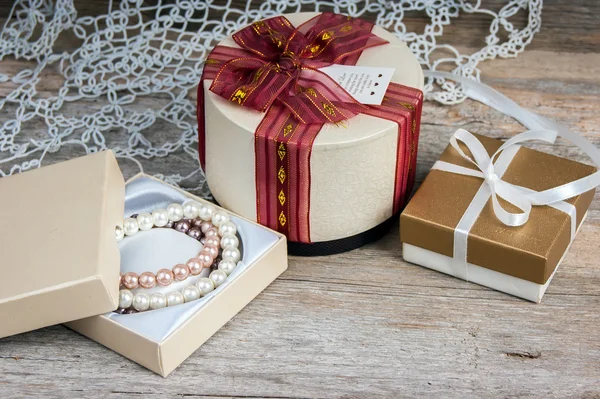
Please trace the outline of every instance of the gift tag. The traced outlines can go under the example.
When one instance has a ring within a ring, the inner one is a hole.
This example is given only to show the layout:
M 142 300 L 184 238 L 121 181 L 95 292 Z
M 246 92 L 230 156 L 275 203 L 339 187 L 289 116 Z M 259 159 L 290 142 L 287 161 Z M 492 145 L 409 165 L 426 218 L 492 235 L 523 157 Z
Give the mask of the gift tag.
M 330 66 L 318 69 L 322 72 L 328 75 L 333 79 L 359 102 L 363 104 L 376 105 L 381 105 L 385 93 L 392 78 L 395 69 L 383 67 L 371 67 L 340 65 L 335 64 Z

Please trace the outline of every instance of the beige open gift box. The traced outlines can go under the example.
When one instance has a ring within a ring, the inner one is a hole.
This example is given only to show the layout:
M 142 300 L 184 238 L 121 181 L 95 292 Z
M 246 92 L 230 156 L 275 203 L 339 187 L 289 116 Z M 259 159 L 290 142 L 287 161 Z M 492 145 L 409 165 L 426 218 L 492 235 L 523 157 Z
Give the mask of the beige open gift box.
M 172 266 L 193 256 L 201 246 L 196 240 L 169 229 L 154 229 L 116 243 L 114 227 L 122 223 L 123 216 L 164 207 L 170 203 L 202 199 L 141 173 L 125 183 L 112 152 L 106 151 L 1 179 L 0 239 L 2 255 L 0 287 L 0 338 L 56 324 L 62 323 L 163 376 L 168 375 L 287 268 L 287 250 L 284 236 L 231 213 L 232 222 L 236 223 L 241 244 L 242 259 L 225 283 L 201 299 L 177 306 L 137 314 L 121 315 L 111 312 L 117 308 L 120 270 L 138 272 Z M 171 290 L 181 289 L 189 280 L 169 286 Z M 36 250 L 30 249 L 33 239 Z

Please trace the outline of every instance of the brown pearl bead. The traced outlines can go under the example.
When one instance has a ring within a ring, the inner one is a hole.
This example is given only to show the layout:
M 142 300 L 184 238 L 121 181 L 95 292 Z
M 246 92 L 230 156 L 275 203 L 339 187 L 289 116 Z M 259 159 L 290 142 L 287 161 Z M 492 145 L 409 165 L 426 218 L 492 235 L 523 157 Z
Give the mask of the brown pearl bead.
M 202 237 L 199 241 L 204 245 L 206 241 L 206 237 Z
M 129 273 L 124 274 L 121 280 L 123 286 L 130 290 L 138 287 L 138 276 L 137 274 L 132 272 L 127 272 Z
M 175 223 L 173 228 L 178 231 L 183 233 L 187 233 L 191 226 L 189 222 L 185 220 L 181 220 Z
M 124 314 L 126 311 L 127 310 L 123 308 L 119 308 L 115 310 L 114 313 L 120 314 Z
M 193 227 L 189 229 L 186 234 L 191 237 L 197 240 L 200 239 L 201 235 L 202 234 L 200 229 L 196 227 Z
M 201 232 L 205 234 L 209 229 L 213 227 L 212 223 L 211 223 L 207 221 L 202 221 L 201 225 L 200 223 Z
M 186 263 L 186 265 L 190 271 L 190 275 L 196 276 L 200 274 L 203 268 L 203 265 L 201 260 L 197 258 L 190 258 Z
M 130 309 L 125 310 L 124 314 L 134 314 L 139 312 L 137 310 L 133 308 L 128 308 Z
M 213 258 L 213 259 L 217 257 L 219 254 L 219 248 L 216 246 L 212 245 L 208 245 L 208 242 L 204 247 L 202 251 L 210 254 Z
M 217 269 L 218 269 L 218 261 L 214 261 L 210 268 L 210 270 L 211 272 Z
M 166 286 L 170 285 L 173 281 L 174 277 L 172 271 L 168 269 L 162 269 L 157 272 L 156 276 L 156 280 L 158 284 L 162 286 Z
M 173 270 L 174 279 L 177 281 L 182 281 L 186 279 L 189 276 L 190 272 L 189 268 L 186 265 L 182 264 L 178 264 L 174 266 L 172 272 Z
M 192 221 L 192 226 L 197 227 L 201 227 L 201 225 L 203 222 L 203 220 L 199 218 L 197 218 Z
M 143 272 L 139 277 L 139 284 L 142 288 L 149 289 L 154 287 L 156 283 L 156 276 L 151 272 Z
M 162 227 L 165 228 L 173 228 L 173 223 L 172 221 L 168 221 L 166 225 Z
M 203 268 L 209 268 L 212 264 L 214 260 L 214 257 L 209 253 L 202 251 L 198 254 L 197 259 L 199 259 L 201 264 L 202 264 Z

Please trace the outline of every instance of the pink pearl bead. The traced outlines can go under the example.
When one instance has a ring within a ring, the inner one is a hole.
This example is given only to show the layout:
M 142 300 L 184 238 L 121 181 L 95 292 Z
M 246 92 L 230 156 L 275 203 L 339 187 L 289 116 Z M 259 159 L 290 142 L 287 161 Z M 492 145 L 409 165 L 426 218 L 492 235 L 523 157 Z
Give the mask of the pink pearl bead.
M 138 276 L 137 274 L 132 272 L 127 272 L 122 278 L 122 284 L 129 290 L 137 288 L 138 284 Z
M 186 265 L 182 264 L 178 264 L 173 267 L 173 273 L 175 280 L 180 281 L 182 281 L 186 279 L 189 275 L 190 271 L 188 267 Z
M 172 271 L 168 269 L 162 269 L 157 272 L 156 279 L 158 283 L 162 286 L 166 286 L 170 285 L 173 281 L 174 277 Z
M 216 246 L 212 245 L 208 245 L 208 242 L 204 247 L 202 251 L 210 254 L 213 258 L 213 259 L 217 257 L 219 253 L 219 248 Z
M 202 233 L 206 233 L 209 229 L 213 227 L 212 223 L 211 223 L 207 221 L 203 221 L 200 225 L 200 230 L 201 228 Z
M 198 255 L 197 259 L 199 259 L 201 263 L 203 268 L 209 268 L 212 264 L 214 260 L 214 257 L 209 253 L 207 253 L 203 251 L 201 251 Z
M 139 277 L 139 284 L 142 288 L 149 289 L 154 287 L 156 283 L 156 276 L 151 272 L 143 272 Z
M 214 237 L 218 237 L 218 230 L 213 227 L 206 231 L 205 235 L 207 238 Z
M 203 268 L 202 262 L 200 259 L 196 258 L 191 258 L 186 262 L 186 266 L 189 268 L 190 272 L 191 275 L 195 276 L 200 274 Z
M 221 246 L 220 245 L 220 239 L 217 237 L 208 237 L 205 241 L 205 245 L 209 245 L 217 247 Z

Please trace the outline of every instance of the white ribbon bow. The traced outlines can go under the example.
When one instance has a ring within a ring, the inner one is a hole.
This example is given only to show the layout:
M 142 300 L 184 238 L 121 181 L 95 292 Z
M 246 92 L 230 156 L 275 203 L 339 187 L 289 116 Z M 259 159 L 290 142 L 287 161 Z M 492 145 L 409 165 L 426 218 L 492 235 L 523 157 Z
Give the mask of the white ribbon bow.
M 533 191 L 520 186 L 514 185 L 503 180 L 495 167 L 494 161 L 504 151 L 519 143 L 531 140 L 541 140 L 553 144 L 557 136 L 556 132 L 547 130 L 527 131 L 508 140 L 490 157 L 487 151 L 476 137 L 464 129 L 458 129 L 450 140 L 451 145 L 463 158 L 476 166 L 480 170 L 475 170 L 443 161 L 437 161 L 433 168 L 459 174 L 479 177 L 485 180 L 490 190 L 494 213 L 501 222 L 509 226 L 521 226 L 527 222 L 533 205 L 538 205 L 533 196 Z M 499 197 L 519 208 L 522 213 L 512 213 L 506 210 L 497 199 Z M 461 149 L 458 143 L 459 141 L 465 144 L 473 156 L 473 159 Z
M 553 143 L 557 135 L 571 142 L 589 156 L 598 169 L 600 166 L 600 151 L 584 137 L 572 132 L 568 128 L 524 108 L 491 87 L 473 80 L 451 73 L 435 71 L 423 71 L 426 77 L 450 79 L 461 83 L 464 94 L 473 99 L 481 102 L 501 112 L 514 118 L 531 130 L 516 136 L 506 142 L 503 146 L 505 148 L 518 142 L 537 139 Z M 600 185 L 600 170 L 592 174 L 572 182 L 537 193 L 530 193 L 527 197 L 531 205 L 546 205 L 558 202 L 579 195 L 595 188 Z M 554 139 L 549 140 L 554 134 Z

